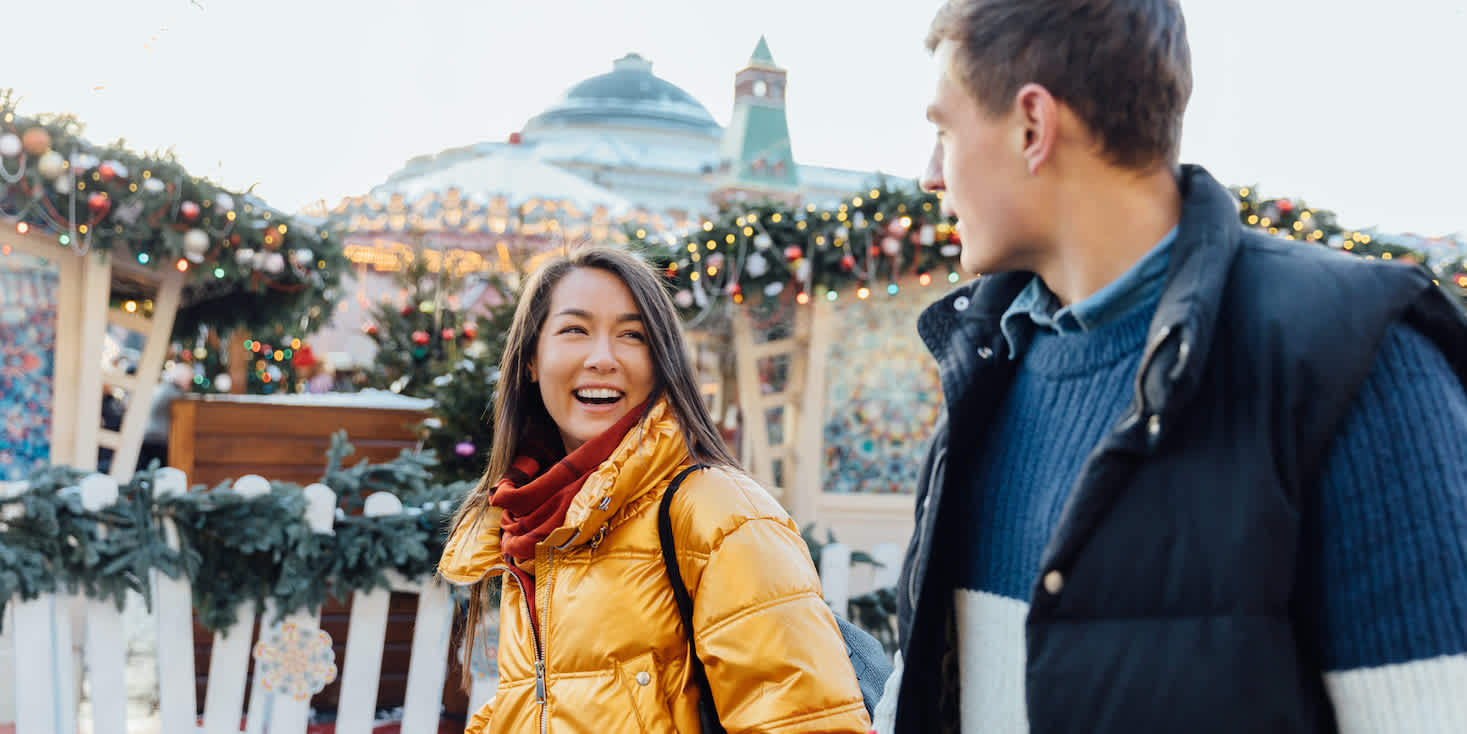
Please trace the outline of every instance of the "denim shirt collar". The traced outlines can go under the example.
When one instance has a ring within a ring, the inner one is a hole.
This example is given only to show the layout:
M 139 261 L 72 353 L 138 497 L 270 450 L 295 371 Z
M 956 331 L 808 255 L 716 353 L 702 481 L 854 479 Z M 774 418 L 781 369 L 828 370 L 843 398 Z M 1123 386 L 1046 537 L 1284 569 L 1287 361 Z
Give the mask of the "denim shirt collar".
M 1179 232 L 1175 225 L 1152 249 L 1118 278 L 1088 297 L 1065 307 L 1036 274 L 1000 318 L 1000 328 L 1009 348 L 1010 358 L 1016 359 L 1027 347 L 1036 331 L 1042 330 L 1063 335 L 1085 332 L 1101 326 L 1125 314 L 1135 307 L 1159 296 L 1165 284 L 1170 247 Z

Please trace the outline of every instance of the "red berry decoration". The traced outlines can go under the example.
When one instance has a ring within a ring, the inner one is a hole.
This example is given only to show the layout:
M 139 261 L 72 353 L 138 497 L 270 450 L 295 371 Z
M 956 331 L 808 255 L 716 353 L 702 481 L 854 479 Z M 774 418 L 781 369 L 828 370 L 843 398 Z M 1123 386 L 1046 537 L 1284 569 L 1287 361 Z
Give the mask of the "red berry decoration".
M 784 254 L 787 260 L 792 262 L 803 257 L 803 252 L 799 246 L 791 245 L 785 249 Z
M 190 201 L 184 201 L 179 208 L 179 212 L 184 221 L 191 223 L 198 219 L 200 213 L 200 207 L 197 203 Z
M 363 329 L 364 333 L 369 336 L 376 336 L 379 332 L 379 327 L 374 323 L 367 323 Z
M 1294 210 L 1294 205 L 1289 199 L 1282 199 L 1277 202 L 1278 210 L 1283 214 L 1287 215 Z
M 441 336 L 444 341 L 451 341 L 455 339 L 456 333 L 454 329 L 450 328 L 446 328 L 441 331 Z
M 102 163 L 98 168 L 98 173 L 102 182 L 112 182 L 116 177 L 116 171 L 111 163 Z
M 89 208 L 96 217 L 104 216 L 110 209 L 111 204 L 109 196 L 104 192 L 94 192 L 88 198 L 87 203 Z
M 742 286 L 736 281 L 729 284 L 728 291 L 729 295 L 738 296 L 742 294 Z
M 466 339 L 473 340 L 477 338 L 477 328 L 472 324 L 467 324 L 462 329 L 462 334 Z
M 414 308 L 410 305 L 404 305 L 400 311 L 400 315 L 405 316 L 410 316 L 414 312 Z
M 430 335 L 425 331 L 419 330 L 412 333 L 411 338 L 414 344 L 420 346 L 426 346 L 430 340 Z
M 854 269 L 856 263 L 855 258 L 851 255 L 847 254 L 842 257 L 840 261 L 840 266 L 844 271 L 849 272 Z

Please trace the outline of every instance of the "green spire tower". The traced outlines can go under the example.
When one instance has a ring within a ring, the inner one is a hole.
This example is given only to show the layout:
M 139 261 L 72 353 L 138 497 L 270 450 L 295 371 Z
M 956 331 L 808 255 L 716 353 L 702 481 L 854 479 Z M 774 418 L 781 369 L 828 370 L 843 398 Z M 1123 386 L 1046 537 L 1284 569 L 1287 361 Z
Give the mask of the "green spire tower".
M 788 73 L 775 64 L 766 39 L 761 36 L 746 67 L 736 74 L 734 108 L 730 123 L 723 137 L 719 166 L 715 175 L 713 199 L 719 205 L 736 201 L 769 199 L 794 203 L 800 199 L 798 169 L 793 157 L 787 120 L 785 94 Z

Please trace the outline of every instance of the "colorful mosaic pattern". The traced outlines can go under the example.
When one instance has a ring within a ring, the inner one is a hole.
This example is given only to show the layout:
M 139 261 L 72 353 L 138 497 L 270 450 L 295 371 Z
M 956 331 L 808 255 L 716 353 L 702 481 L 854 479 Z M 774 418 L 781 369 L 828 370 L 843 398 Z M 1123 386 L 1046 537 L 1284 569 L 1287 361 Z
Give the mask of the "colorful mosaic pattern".
M 56 301 L 57 273 L 35 257 L 10 253 L 0 258 L 0 482 L 25 479 L 34 470 L 46 466 L 49 462 L 56 326 Z
M 338 672 L 332 648 L 332 638 L 325 631 L 314 628 L 304 628 L 288 623 L 281 626 L 279 637 L 272 641 L 259 640 L 254 648 L 255 672 L 265 689 L 282 693 L 303 700 L 321 691 L 337 677 Z
M 910 284 L 891 297 L 879 291 L 869 299 L 843 298 L 836 302 L 832 320 L 840 331 L 829 352 L 824 436 L 825 462 L 825 492 L 839 493 L 893 494 L 913 492 L 920 460 L 934 426 L 941 401 L 940 384 L 935 363 L 917 335 L 916 320 L 922 309 L 942 294 L 935 285 L 925 288 Z

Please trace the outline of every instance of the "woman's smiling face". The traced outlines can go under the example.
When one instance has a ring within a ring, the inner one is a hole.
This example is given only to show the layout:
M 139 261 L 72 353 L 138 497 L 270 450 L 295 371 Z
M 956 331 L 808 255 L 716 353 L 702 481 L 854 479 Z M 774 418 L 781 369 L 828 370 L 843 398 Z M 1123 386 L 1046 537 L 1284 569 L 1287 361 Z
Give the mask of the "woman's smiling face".
M 569 453 L 614 425 L 631 409 L 647 401 L 656 381 L 643 318 L 630 290 L 617 275 L 602 269 L 581 267 L 565 275 L 552 291 L 549 312 L 540 332 L 530 369 L 531 379 L 538 383 L 543 402 Z

